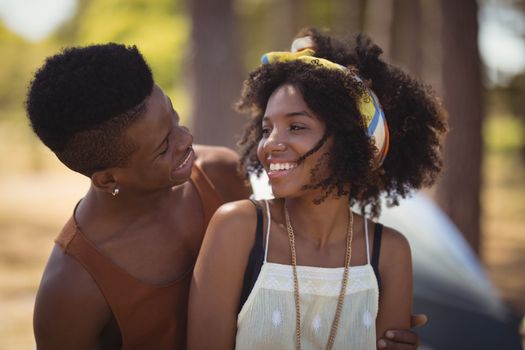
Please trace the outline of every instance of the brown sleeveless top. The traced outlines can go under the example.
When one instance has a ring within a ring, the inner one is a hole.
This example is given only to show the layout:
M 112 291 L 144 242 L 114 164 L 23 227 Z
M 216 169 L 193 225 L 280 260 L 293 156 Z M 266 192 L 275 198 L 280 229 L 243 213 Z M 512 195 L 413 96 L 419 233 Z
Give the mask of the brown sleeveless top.
M 176 281 L 164 286 L 155 286 L 138 280 L 112 262 L 97 249 L 79 230 L 72 216 L 68 221 L 55 241 L 65 253 L 76 259 L 93 278 L 107 302 L 119 326 L 122 339 L 122 349 L 185 349 L 186 343 L 187 305 L 192 269 L 188 271 Z M 195 164 L 190 178 L 200 197 L 203 209 L 204 221 L 206 225 L 217 208 L 224 203 L 206 174 Z

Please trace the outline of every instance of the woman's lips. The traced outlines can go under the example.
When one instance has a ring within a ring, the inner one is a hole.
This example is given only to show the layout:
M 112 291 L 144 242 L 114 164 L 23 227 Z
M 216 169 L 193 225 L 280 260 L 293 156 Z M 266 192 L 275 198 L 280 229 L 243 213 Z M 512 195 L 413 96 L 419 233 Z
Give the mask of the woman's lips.
M 271 162 L 268 166 L 267 174 L 270 179 L 285 176 L 289 174 L 291 172 L 297 167 L 297 163 L 293 162 Z

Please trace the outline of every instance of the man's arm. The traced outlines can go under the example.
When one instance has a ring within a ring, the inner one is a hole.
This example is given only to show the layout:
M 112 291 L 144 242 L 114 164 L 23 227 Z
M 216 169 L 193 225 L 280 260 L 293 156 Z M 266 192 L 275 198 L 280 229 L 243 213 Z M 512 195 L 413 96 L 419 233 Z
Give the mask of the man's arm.
M 111 312 L 97 286 L 90 276 L 76 260 L 62 253 L 59 248 L 55 246 L 47 265 L 37 294 L 33 318 L 34 332 L 37 348 L 41 350 L 52 349 L 76 349 L 80 350 L 89 349 L 101 349 L 100 335 L 111 316 Z
M 204 171 L 210 179 L 221 196 L 226 202 L 230 202 L 243 199 L 247 199 L 252 193 L 250 185 L 242 178 L 238 172 L 239 157 L 237 153 L 230 149 L 225 147 L 197 145 L 193 145 L 197 157 L 196 162 Z

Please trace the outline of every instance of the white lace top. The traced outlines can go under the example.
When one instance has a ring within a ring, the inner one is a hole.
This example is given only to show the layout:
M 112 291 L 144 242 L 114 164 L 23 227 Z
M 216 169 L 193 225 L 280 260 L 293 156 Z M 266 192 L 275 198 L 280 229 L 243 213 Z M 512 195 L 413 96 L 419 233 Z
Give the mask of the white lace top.
M 269 224 L 267 230 L 264 262 L 256 282 L 249 296 L 238 315 L 237 326 L 236 349 L 295 349 L 295 310 L 292 266 L 268 262 L 267 257 L 271 225 Z M 378 284 L 370 260 L 367 225 L 365 225 L 365 232 L 367 255 L 367 265 L 350 267 L 345 300 L 333 349 L 374 350 L 376 345 L 375 321 L 378 309 Z M 301 341 L 302 349 L 325 349 L 328 339 L 338 300 L 344 268 L 327 268 L 304 266 L 297 266 L 300 294 L 301 326 Z M 266 201 L 267 223 L 271 223 L 270 212 Z

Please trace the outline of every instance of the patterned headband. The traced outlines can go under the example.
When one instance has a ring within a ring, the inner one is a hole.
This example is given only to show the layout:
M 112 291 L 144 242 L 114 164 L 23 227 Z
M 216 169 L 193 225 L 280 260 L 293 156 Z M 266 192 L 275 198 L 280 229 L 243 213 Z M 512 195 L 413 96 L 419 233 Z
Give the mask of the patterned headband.
M 263 64 L 269 64 L 278 62 L 301 61 L 316 67 L 325 68 L 332 70 L 338 70 L 344 73 L 349 73 L 354 80 L 362 83 L 364 93 L 361 99 L 357 102 L 357 106 L 367 130 L 366 131 L 368 135 L 374 142 L 376 149 L 376 157 L 375 166 L 378 167 L 382 164 L 387 154 L 389 146 L 389 132 L 385 116 L 378 99 L 374 92 L 364 84 L 361 78 L 348 68 L 323 58 L 319 58 L 315 57 L 314 45 L 310 36 L 295 39 L 292 45 L 291 52 L 269 52 L 262 56 L 261 60 Z

